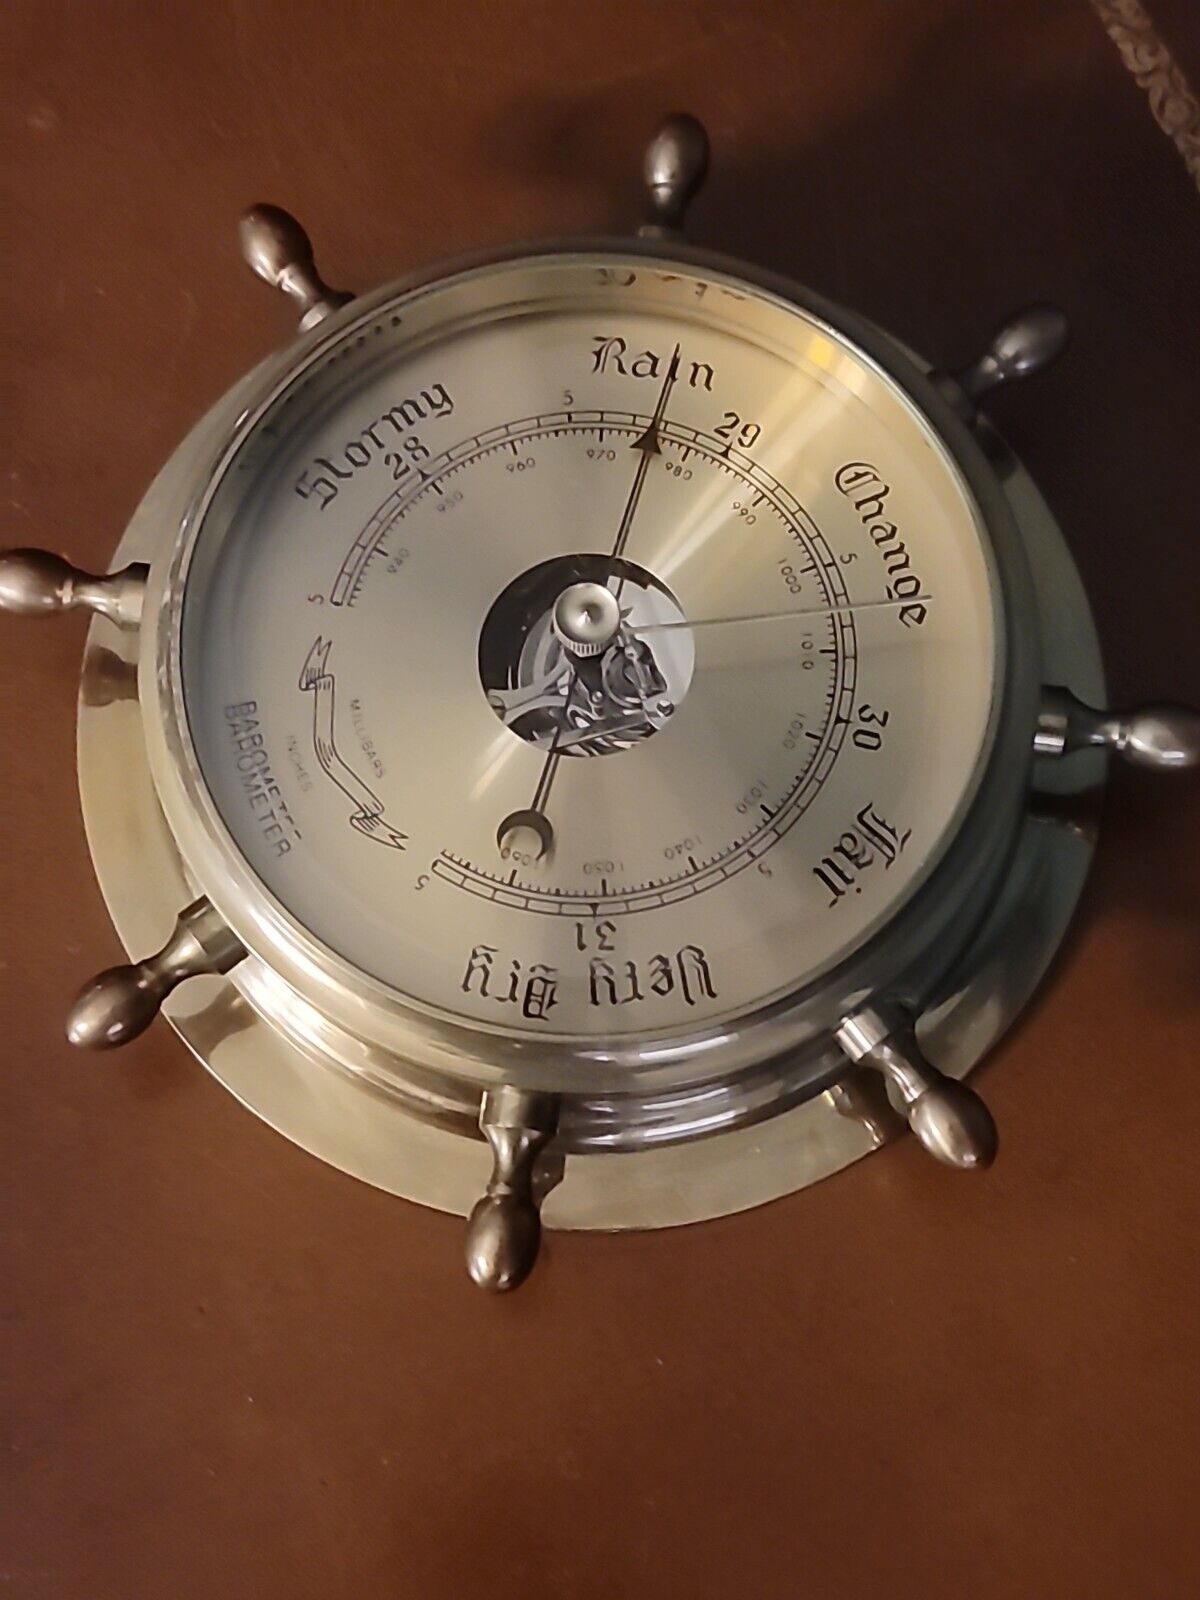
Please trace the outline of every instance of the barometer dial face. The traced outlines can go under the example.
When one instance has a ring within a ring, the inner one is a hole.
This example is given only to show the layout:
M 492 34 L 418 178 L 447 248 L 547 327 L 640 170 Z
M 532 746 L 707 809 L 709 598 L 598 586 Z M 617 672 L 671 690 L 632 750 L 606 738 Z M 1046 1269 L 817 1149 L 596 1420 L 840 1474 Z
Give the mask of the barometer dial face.
M 791 304 L 732 278 L 682 265 L 583 254 L 526 259 L 474 270 L 381 304 L 317 350 L 244 427 L 198 511 L 185 574 L 178 667 L 187 737 L 222 825 L 271 898 L 328 950 L 426 1013 L 545 1039 L 680 1033 L 748 1012 L 821 976 L 889 921 L 929 873 L 970 803 L 990 743 L 1003 659 L 996 576 L 980 513 L 952 457 L 904 391 L 838 332 Z

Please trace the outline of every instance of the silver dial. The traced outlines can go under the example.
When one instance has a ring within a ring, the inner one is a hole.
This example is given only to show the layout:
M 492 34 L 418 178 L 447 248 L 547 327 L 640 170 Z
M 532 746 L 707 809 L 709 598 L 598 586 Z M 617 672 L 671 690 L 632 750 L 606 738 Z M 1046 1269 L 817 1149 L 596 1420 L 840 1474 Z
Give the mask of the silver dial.
M 242 431 L 197 513 L 183 606 L 180 682 L 194 752 L 223 825 L 274 901 L 324 946 L 424 1011 L 511 1033 L 590 1040 L 694 1028 L 748 1012 L 828 971 L 896 913 L 937 861 L 971 799 L 989 744 L 1004 659 L 995 576 L 982 518 L 952 458 L 906 394 L 835 330 L 773 295 L 695 267 L 582 255 L 525 259 L 467 273 L 382 306 L 319 351 Z

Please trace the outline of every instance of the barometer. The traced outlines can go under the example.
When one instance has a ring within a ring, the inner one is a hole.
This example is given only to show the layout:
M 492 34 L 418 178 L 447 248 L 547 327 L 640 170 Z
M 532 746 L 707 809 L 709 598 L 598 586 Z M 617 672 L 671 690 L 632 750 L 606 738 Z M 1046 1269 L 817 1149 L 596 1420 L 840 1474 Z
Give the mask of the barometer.
M 330 1163 L 411 1199 L 466 1215 L 470 1275 L 493 1290 L 515 1286 L 533 1266 L 543 1228 L 661 1227 L 751 1206 L 829 1173 L 905 1128 L 950 1166 L 985 1167 L 997 1147 L 991 1115 L 963 1078 L 1017 1013 L 1060 940 L 1089 859 L 1088 807 L 1110 750 L 1146 767 L 1186 767 L 1200 756 L 1197 716 L 1169 705 L 1109 713 L 1089 610 L 1060 534 L 1020 464 L 979 411 L 988 391 L 1044 368 L 1066 339 L 1062 314 L 1040 306 L 1015 315 L 964 370 L 936 370 L 867 322 L 791 283 L 684 243 L 682 217 L 708 163 L 700 124 L 672 116 L 647 149 L 648 219 L 635 237 L 542 242 L 443 265 L 357 298 L 326 286 L 296 220 L 263 204 L 241 220 L 246 260 L 301 310 L 300 336 L 218 403 L 161 471 L 102 577 L 44 551 L 9 551 L 0 562 L 0 605 L 30 615 L 93 612 L 80 708 L 79 767 L 89 841 L 116 926 L 133 960 L 93 978 L 69 1010 L 68 1037 L 87 1048 L 121 1045 L 162 1011 L 218 1078 L 277 1129 Z

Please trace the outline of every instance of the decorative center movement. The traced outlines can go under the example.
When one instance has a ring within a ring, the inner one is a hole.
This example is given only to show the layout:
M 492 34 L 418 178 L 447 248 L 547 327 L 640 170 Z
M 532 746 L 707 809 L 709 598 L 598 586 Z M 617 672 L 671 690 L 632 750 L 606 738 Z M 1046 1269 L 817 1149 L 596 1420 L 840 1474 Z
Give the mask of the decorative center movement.
M 681 607 L 663 583 L 638 564 L 605 555 L 580 554 L 554 558 L 526 570 L 500 593 L 484 620 L 479 643 L 479 670 L 483 689 L 494 712 L 514 734 L 535 746 L 567 756 L 604 755 L 627 749 L 658 732 L 674 714 L 691 684 L 695 647 Z

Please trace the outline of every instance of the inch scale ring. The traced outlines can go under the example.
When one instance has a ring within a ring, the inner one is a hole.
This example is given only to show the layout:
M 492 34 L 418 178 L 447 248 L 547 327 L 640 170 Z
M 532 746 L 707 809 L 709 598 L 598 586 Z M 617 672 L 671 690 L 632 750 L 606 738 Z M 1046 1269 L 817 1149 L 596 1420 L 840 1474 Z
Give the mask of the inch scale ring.
M 870 324 L 794 285 L 683 243 L 678 230 L 709 159 L 699 123 L 668 118 L 647 151 L 648 220 L 635 240 L 569 239 L 454 262 L 356 299 L 323 283 L 302 228 L 278 208 L 258 206 L 241 223 L 246 260 L 301 310 L 301 337 L 221 400 L 162 469 L 102 576 L 39 550 L 0 555 L 0 608 L 33 616 L 92 611 L 78 729 L 81 797 L 97 874 L 130 959 L 87 985 L 68 1018 L 75 1044 L 116 1046 L 163 1013 L 213 1073 L 272 1126 L 328 1162 L 412 1200 L 468 1216 L 467 1269 L 484 1288 L 514 1288 L 533 1266 L 542 1228 L 665 1227 L 750 1207 L 816 1180 L 910 1128 L 932 1156 L 958 1169 L 986 1166 L 997 1151 L 993 1120 L 964 1078 L 1025 1003 L 1063 935 L 1090 860 L 1094 808 L 1109 751 L 1164 770 L 1197 763 L 1200 722 L 1181 707 L 1107 712 L 1091 613 L 1059 532 L 1026 473 L 979 410 L 991 388 L 1038 373 L 1064 345 L 1065 320 L 1045 306 L 1016 315 L 958 375 L 932 370 Z

